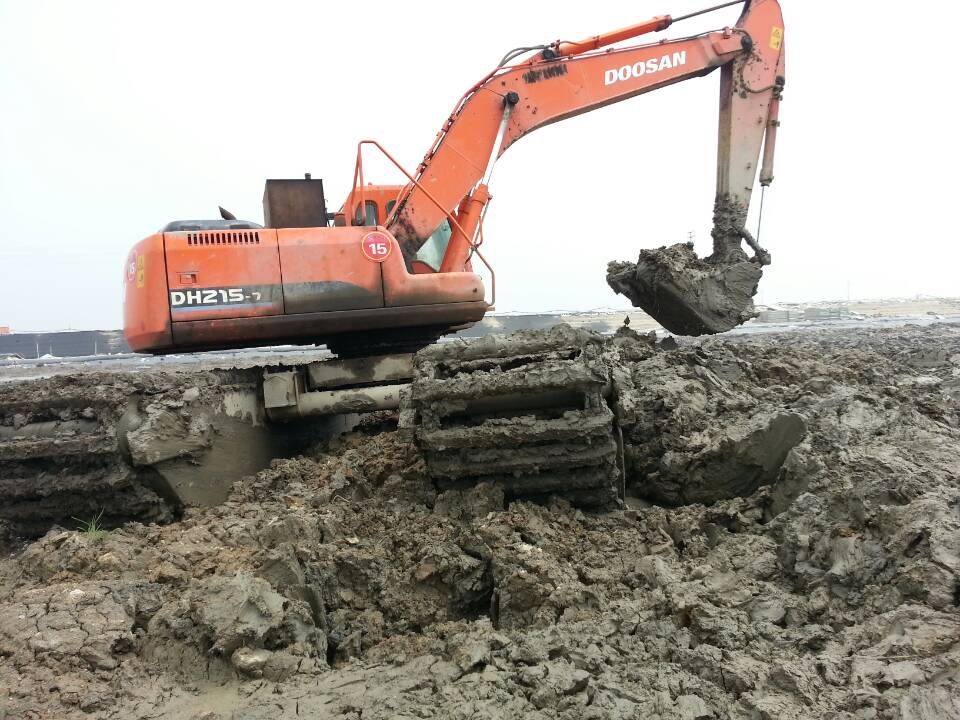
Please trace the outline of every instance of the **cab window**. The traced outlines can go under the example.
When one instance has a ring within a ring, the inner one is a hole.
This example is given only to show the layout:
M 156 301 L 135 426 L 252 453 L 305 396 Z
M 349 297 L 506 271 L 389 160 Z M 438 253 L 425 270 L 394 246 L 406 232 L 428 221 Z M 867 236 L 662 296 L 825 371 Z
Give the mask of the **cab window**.
M 368 200 L 365 202 L 366 214 L 365 219 L 361 213 L 361 204 L 357 204 L 354 216 L 354 225 L 357 226 L 363 225 L 368 226 L 375 226 L 379 224 L 378 219 L 378 210 L 377 205 L 374 201 Z
M 448 219 L 444 219 L 440 226 L 431 235 L 418 251 L 415 257 L 420 261 L 431 267 L 434 271 L 438 271 L 449 243 L 452 232 Z

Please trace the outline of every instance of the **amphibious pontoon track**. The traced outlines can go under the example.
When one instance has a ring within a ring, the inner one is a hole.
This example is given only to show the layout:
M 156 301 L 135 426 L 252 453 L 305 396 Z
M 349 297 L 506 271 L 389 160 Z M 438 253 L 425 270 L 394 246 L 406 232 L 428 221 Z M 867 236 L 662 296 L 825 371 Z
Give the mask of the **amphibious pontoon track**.
M 428 472 L 440 489 L 488 481 L 502 485 L 508 497 L 531 497 L 558 494 L 581 506 L 607 505 L 616 499 L 620 468 L 615 417 L 606 400 L 610 390 L 609 370 L 602 360 L 603 345 L 598 336 L 564 326 L 550 333 L 526 332 L 468 342 L 443 343 L 426 348 L 415 356 L 413 382 L 401 407 L 400 425 L 413 435 L 424 456 Z
M 216 504 L 226 499 L 235 480 L 266 467 L 272 459 L 292 454 L 341 427 L 332 419 L 321 418 L 293 427 L 271 426 L 263 418 L 261 369 L 236 370 L 229 368 L 173 373 L 92 372 L 0 383 L 0 498 L 0 527 L 18 535 L 38 535 L 53 525 L 82 526 L 93 521 L 106 528 L 132 519 L 144 522 L 163 522 L 173 520 L 183 507 Z
M 0 521 L 16 524 L 19 532 L 29 533 L 34 526 L 39 530 L 54 522 L 83 521 L 110 524 L 113 519 L 135 517 L 148 521 L 170 520 L 172 507 L 145 482 L 150 469 L 136 470 L 125 460 L 119 425 L 127 407 L 128 388 L 95 375 L 0 384 L 0 495 L 5 499 L 0 508 Z

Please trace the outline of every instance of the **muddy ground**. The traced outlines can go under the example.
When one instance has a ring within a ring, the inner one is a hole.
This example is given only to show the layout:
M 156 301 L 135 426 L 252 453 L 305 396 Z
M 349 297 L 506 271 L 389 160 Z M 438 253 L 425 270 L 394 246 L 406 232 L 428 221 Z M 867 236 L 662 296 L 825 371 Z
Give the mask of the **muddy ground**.
M 652 345 L 647 338 L 628 339 L 621 373 L 640 390 L 629 408 L 627 506 L 603 512 L 584 512 L 562 499 L 505 504 L 501 490 L 488 485 L 439 493 L 425 477 L 422 460 L 387 416 L 371 417 L 355 432 L 236 482 L 225 505 L 186 513 L 168 526 L 131 523 L 110 531 L 53 529 L 11 549 L 0 566 L 0 718 L 429 718 L 905 718 L 960 718 L 960 326 L 938 327 L 796 333 Z

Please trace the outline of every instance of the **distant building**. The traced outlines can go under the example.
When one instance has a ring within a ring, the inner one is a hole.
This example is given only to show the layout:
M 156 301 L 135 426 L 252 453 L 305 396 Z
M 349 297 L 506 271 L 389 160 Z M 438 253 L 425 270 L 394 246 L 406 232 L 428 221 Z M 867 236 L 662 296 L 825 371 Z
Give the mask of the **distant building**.
M 0 333 L 0 355 L 16 354 L 23 358 L 39 358 L 45 355 L 60 357 L 70 357 L 129 352 L 129 348 L 126 344 L 120 331 L 66 331 L 47 333 Z
M 10 327 L 8 326 L 0 326 L 0 335 L 6 335 L 10 334 Z
M 849 318 L 850 314 L 849 308 L 845 305 L 837 305 L 825 307 L 808 307 L 803 312 L 804 320 L 811 321 L 840 320 Z
M 758 318 L 759 321 L 765 323 L 779 323 L 798 322 L 804 319 L 804 313 L 798 309 L 767 308 L 760 311 Z

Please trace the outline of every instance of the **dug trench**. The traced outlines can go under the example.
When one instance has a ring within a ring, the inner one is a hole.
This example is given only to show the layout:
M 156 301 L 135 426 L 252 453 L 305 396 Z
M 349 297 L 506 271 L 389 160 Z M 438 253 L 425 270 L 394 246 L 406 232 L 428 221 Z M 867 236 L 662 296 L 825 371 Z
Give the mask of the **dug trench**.
M 677 344 L 624 334 L 602 342 L 617 346 L 620 395 L 614 399 L 622 425 L 628 496 L 625 507 L 585 511 L 558 495 L 538 503 L 510 499 L 496 483 L 437 491 L 416 448 L 383 415 L 235 482 L 222 505 L 186 509 L 174 524 L 127 522 L 111 530 L 53 528 L 0 561 L 0 683 L 6 717 L 307 718 L 960 718 L 960 490 L 960 327 L 928 327 L 717 338 Z

